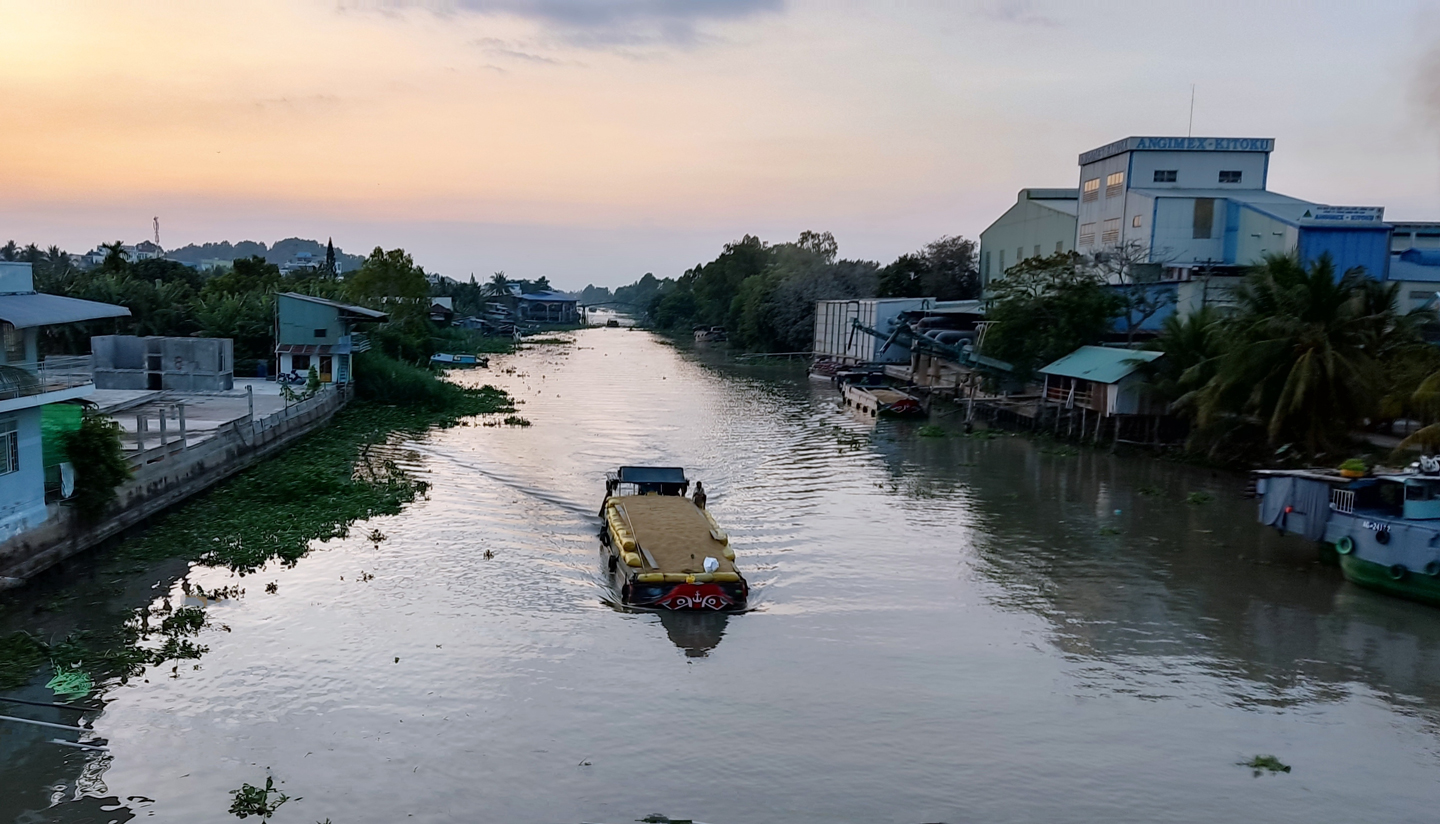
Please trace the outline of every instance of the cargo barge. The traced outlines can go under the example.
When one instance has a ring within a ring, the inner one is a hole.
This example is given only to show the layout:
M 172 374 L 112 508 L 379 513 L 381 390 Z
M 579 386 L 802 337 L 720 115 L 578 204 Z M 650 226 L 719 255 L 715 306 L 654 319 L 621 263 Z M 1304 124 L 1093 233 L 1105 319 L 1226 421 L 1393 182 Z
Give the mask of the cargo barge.
M 685 497 L 690 487 L 682 468 L 626 466 L 607 476 L 605 498 L 599 514 L 603 521 L 601 536 L 608 570 L 615 576 L 622 602 L 629 606 L 674 610 L 735 611 L 747 607 L 748 585 L 735 566 L 735 555 L 726 533 L 700 503 Z

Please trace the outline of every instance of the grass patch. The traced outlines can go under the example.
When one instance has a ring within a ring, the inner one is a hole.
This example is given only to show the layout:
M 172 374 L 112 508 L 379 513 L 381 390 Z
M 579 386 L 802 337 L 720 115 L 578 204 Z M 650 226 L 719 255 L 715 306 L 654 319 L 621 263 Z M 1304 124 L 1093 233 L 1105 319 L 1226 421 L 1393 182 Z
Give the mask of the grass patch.
M 145 564 L 177 558 L 230 568 L 244 576 L 277 559 L 291 566 L 307 553 L 312 542 L 346 535 L 352 523 L 379 515 L 395 514 L 429 488 L 425 482 L 408 476 L 380 447 L 396 433 L 420 433 L 433 426 L 452 426 L 462 417 L 514 411 L 509 396 L 494 387 L 468 389 L 446 383 L 441 390 L 422 389 L 422 402 L 396 406 L 356 400 L 338 413 L 328 427 L 313 433 L 276 456 L 241 473 L 161 517 L 143 533 L 119 545 L 108 562 L 124 569 L 145 568 Z M 176 610 L 142 607 L 98 630 L 83 627 L 61 640 L 48 642 L 21 631 L 0 638 L 0 689 L 17 689 L 49 662 L 56 674 L 83 671 L 96 680 L 117 676 L 123 683 L 151 665 L 200 658 L 208 649 L 191 639 L 209 626 L 204 608 L 183 606 Z M 240 589 L 205 594 L 238 598 Z M 442 383 L 425 371 L 409 367 L 434 383 Z

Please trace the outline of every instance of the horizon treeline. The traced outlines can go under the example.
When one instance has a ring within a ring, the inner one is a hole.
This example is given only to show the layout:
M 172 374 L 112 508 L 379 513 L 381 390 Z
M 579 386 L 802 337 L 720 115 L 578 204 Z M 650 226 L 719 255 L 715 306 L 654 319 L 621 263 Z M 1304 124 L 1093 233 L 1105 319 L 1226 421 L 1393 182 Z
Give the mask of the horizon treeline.
M 837 242 L 830 232 L 805 231 L 793 242 L 770 244 L 751 234 L 727 244 L 714 260 L 693 267 L 676 278 L 657 278 L 649 272 L 634 283 L 615 289 L 608 299 L 621 308 L 642 316 L 659 329 L 671 331 L 714 326 L 726 327 L 733 340 L 749 350 L 776 352 L 806 351 L 812 343 L 815 304 L 818 300 L 897 297 L 930 297 L 939 300 L 978 299 L 980 290 L 975 241 L 947 235 L 884 266 L 874 261 L 839 259 Z M 600 299 L 607 290 L 588 285 L 582 295 Z

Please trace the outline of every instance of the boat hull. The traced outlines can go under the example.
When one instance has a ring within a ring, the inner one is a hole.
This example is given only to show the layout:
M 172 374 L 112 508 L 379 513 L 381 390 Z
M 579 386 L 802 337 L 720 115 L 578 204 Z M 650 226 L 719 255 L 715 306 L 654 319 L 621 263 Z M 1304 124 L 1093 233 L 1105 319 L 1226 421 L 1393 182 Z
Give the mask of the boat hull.
M 1356 557 L 1352 554 L 1338 554 L 1341 570 L 1347 580 L 1360 586 L 1387 594 L 1435 606 L 1440 606 L 1440 576 L 1433 576 L 1421 570 L 1406 570 L 1401 572 L 1384 565 Z
M 745 609 L 748 599 L 748 588 L 745 582 L 671 583 L 649 584 L 628 579 L 621 587 L 622 602 L 629 606 L 676 611 L 736 611 Z

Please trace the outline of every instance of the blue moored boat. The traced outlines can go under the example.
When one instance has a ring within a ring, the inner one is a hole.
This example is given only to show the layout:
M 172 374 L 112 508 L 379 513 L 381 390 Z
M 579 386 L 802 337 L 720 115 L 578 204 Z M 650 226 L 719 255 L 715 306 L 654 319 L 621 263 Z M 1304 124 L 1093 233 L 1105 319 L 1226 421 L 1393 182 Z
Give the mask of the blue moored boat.
M 1440 607 L 1440 460 L 1425 458 L 1423 464 L 1398 473 L 1387 473 L 1354 479 L 1322 470 L 1287 471 L 1283 470 L 1257 471 L 1256 491 L 1261 495 L 1260 520 L 1281 530 L 1301 534 L 1334 551 L 1346 579 L 1361 586 Z

